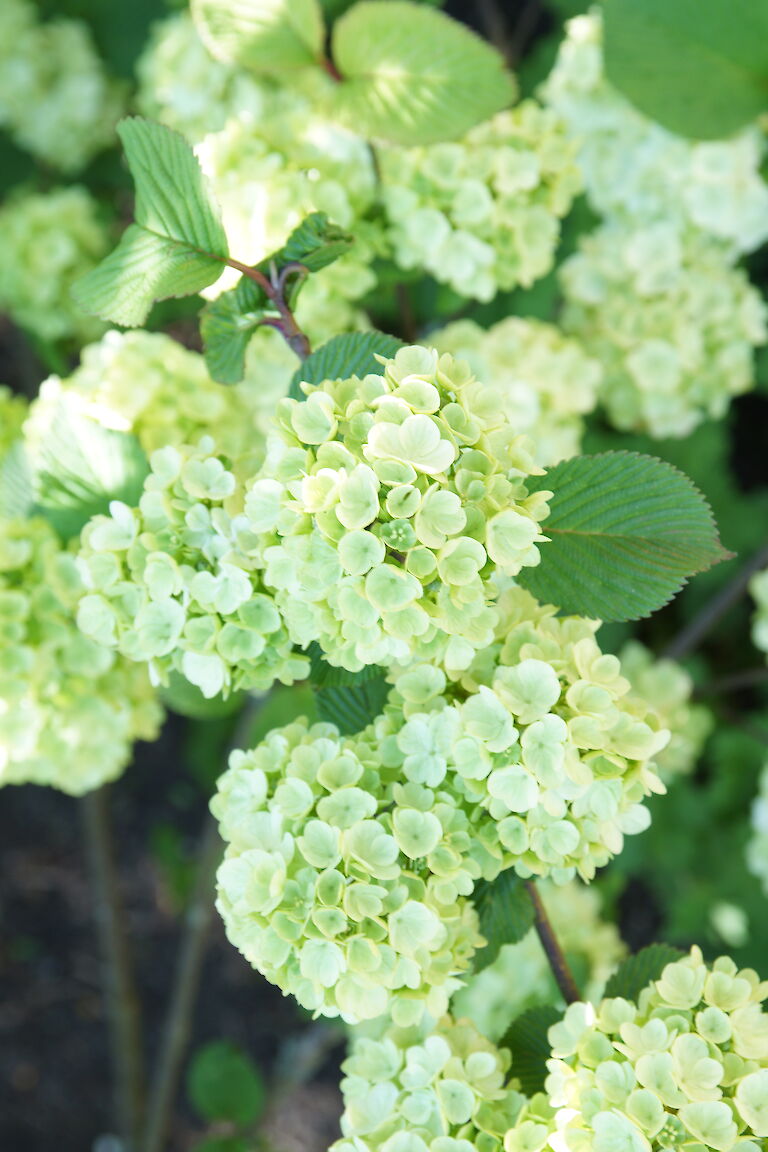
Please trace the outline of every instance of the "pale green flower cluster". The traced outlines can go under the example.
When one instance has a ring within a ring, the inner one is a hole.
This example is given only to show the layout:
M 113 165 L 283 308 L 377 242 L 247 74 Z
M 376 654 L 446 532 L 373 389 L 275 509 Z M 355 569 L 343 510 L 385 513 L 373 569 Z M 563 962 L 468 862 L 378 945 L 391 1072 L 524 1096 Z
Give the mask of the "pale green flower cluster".
M 655 659 L 651 652 L 639 641 L 631 640 L 624 645 L 619 654 L 623 673 L 638 696 L 655 710 L 663 727 L 670 730 L 670 742 L 655 757 L 656 765 L 663 780 L 667 781 L 676 776 L 690 773 L 694 769 L 705 742 L 713 727 L 713 718 L 709 708 L 691 702 L 694 685 L 690 676 L 678 663 L 670 659 Z
M 752 970 L 739 970 L 730 958 L 721 957 L 710 967 L 704 964 L 700 950 L 694 947 L 686 958 L 666 966 L 660 978 L 642 990 L 636 1004 L 621 998 L 605 999 L 595 1008 L 586 1003 L 570 1004 L 562 1020 L 548 1031 L 553 1056 L 548 1062 L 547 1097 L 535 1096 L 504 1140 L 505 1152 L 659 1152 L 676 1149 L 722 1152 L 761 1152 L 768 1136 L 768 1014 L 760 1008 L 768 989 Z
M 494 962 L 479 972 L 469 975 L 465 986 L 452 997 L 451 1010 L 456 1017 L 468 1017 L 485 1037 L 497 1043 L 520 1013 L 536 1005 L 553 1003 L 558 996 L 549 964 L 536 932 L 531 930 L 520 943 L 503 946 Z M 593 1001 L 601 996 L 607 980 L 626 954 L 626 948 L 615 925 L 602 919 L 600 897 L 594 889 L 576 881 L 560 886 L 541 880 L 538 888 L 560 946 L 575 971 L 586 999 Z
M 211 806 L 228 849 L 218 873 L 218 905 L 230 940 L 261 973 L 309 1010 L 355 1023 L 389 1013 L 401 1027 L 420 1022 L 424 1014 L 441 1017 L 475 949 L 482 944 L 475 910 L 466 898 L 481 870 L 482 851 L 470 822 L 449 791 L 417 785 L 382 759 L 375 731 L 343 740 L 331 724 L 309 725 L 303 720 L 271 732 L 253 752 L 234 752 Z
M 342 1089 L 345 1107 L 341 1121 L 342 1139 L 333 1144 L 330 1152 L 496 1152 L 501 1149 L 504 1135 L 514 1122 L 525 1100 L 510 1079 L 508 1050 L 495 1048 L 467 1021 L 445 1016 L 436 1023 L 427 1020 L 420 1028 L 401 1028 L 388 1023 L 376 1037 L 353 1036 L 349 1055 L 343 1065 Z
M 768 764 L 763 769 L 760 776 L 758 793 L 752 804 L 750 821 L 751 833 L 746 849 L 746 860 L 749 871 L 758 877 L 768 896 Z
M 674 135 L 640 113 L 605 80 L 602 55 L 602 22 L 598 11 L 571 19 L 554 68 L 540 93 L 549 107 L 564 120 L 569 136 L 579 144 L 578 158 L 590 204 L 599 214 L 638 226 L 661 220 L 674 224 L 681 230 L 692 228 L 723 241 L 734 254 L 753 251 L 768 239 L 768 189 L 760 173 L 766 150 L 764 137 L 756 125 L 724 141 L 696 142 Z
M 466 297 L 489 301 L 498 291 L 532 283 L 551 269 L 560 231 L 560 220 L 568 211 L 581 183 L 574 144 L 567 139 L 564 125 L 557 115 L 528 100 L 476 127 L 459 141 L 409 149 L 382 148 L 379 152 L 383 183 L 382 194 L 396 263 L 404 269 L 421 268 Z
M 123 87 L 109 78 L 98 55 L 87 25 L 80 21 L 61 18 L 40 22 L 35 4 L 25 0 L 4 0 L 0 10 L 0 126 L 6 128 L 18 144 L 42 161 L 66 172 L 78 171 L 99 151 L 114 142 L 116 123 L 122 111 Z
M 0 250 L 4 254 L 0 264 L 0 310 L 6 311 L 16 323 L 43 339 L 53 341 L 72 336 L 81 342 L 95 337 L 103 328 L 101 322 L 85 315 L 71 299 L 70 289 L 76 279 L 96 265 L 109 248 L 109 234 L 100 218 L 98 205 L 85 188 L 74 185 L 44 193 L 21 193 L 8 200 L 0 210 Z
M 768 654 L 768 568 L 752 576 L 749 585 L 749 591 L 756 604 L 756 611 L 753 616 L 752 623 L 752 640 L 755 646 L 764 653 Z
M 134 660 L 148 663 L 152 682 L 166 684 L 170 671 L 178 671 L 208 698 L 240 688 L 268 689 L 276 678 L 287 684 L 308 674 L 308 660 L 292 655 L 292 646 L 273 598 L 262 588 L 247 550 L 252 538 L 241 508 L 241 493 L 234 475 L 215 453 L 213 441 L 205 436 L 196 447 L 168 447 L 154 451 L 138 510 L 114 500 L 108 516 L 95 516 L 83 530 L 80 563 L 87 592 L 78 605 L 77 621 L 85 636 Z
M 252 77 L 213 58 L 200 40 L 190 15 L 183 11 L 155 24 L 136 68 L 139 87 L 137 98 L 138 109 L 146 116 L 179 131 L 192 143 L 197 143 L 208 133 L 221 131 L 230 118 L 240 113 L 248 113 L 259 118 L 265 111 L 265 89 Z
M 130 760 L 133 740 L 156 738 L 163 714 L 144 668 L 133 665 L 84 636 L 75 625 L 75 605 L 83 591 L 73 554 L 64 550 L 50 526 L 42 519 L 0 521 L 0 784 L 31 783 L 50 785 L 77 796 L 117 776 Z
M 695 233 L 681 234 L 672 223 L 659 222 L 636 229 L 610 222 L 582 239 L 577 252 L 564 263 L 559 274 L 565 297 L 563 325 L 604 368 L 601 398 L 613 423 L 622 430 L 636 429 L 657 437 L 688 435 L 703 419 L 723 416 L 731 398 L 753 386 L 753 349 L 766 341 L 766 307 L 741 269 L 733 268 L 722 244 Z
M 296 644 L 319 642 L 330 663 L 356 671 L 367 665 L 409 661 L 417 654 L 458 669 L 468 667 L 476 651 L 491 643 L 496 616 L 489 602 L 499 591 L 490 579 L 497 573 L 510 576 L 539 561 L 540 521 L 547 516 L 547 493 L 528 494 L 524 479 L 540 471 L 529 457 L 527 443 L 505 419 L 498 392 L 477 382 L 466 365 L 421 347 L 410 347 L 382 364 L 381 373 L 305 387 L 306 401 L 281 400 L 264 467 L 246 494 L 245 511 L 255 536 L 264 578 Z
M 163 447 L 195 442 L 206 433 L 213 438 L 217 451 L 238 462 L 240 471 L 251 474 L 263 460 L 266 428 L 278 398 L 286 393 L 296 360 L 277 332 L 270 330 L 259 338 L 258 356 L 249 357 L 245 381 L 231 387 L 218 384 L 210 378 L 203 357 L 165 335 L 137 330 L 122 333 L 111 329 L 100 341 L 83 348 L 79 367 L 65 380 L 53 375 L 42 384 L 24 433 L 32 447 L 55 422 L 62 399 L 105 427 L 135 434 L 147 454 Z
M 651 793 L 665 791 L 653 759 L 670 738 L 655 712 L 632 693 L 616 656 L 602 654 L 594 635 L 599 624 L 576 617 L 558 617 L 554 607 L 540 605 L 524 590 L 512 587 L 499 598 L 496 636 L 454 684 L 439 669 L 424 662 L 390 674 L 395 687 L 385 713 L 373 725 L 383 764 L 417 786 L 450 790 L 470 812 L 478 849 L 487 854 L 486 875 L 513 865 L 520 876 L 548 876 L 561 885 L 577 874 L 587 881 L 622 848 L 624 836 L 644 831 L 651 820 L 643 801 Z
M 506 416 L 511 424 L 531 437 L 534 460 L 547 467 L 580 451 L 583 428 L 582 416 L 594 409 L 601 376 L 600 364 L 588 356 L 576 341 L 564 337 L 556 326 L 539 321 L 510 316 L 487 329 L 468 319 L 457 321 L 430 334 L 430 342 L 440 351 L 467 360 L 474 374 L 497 390 Z

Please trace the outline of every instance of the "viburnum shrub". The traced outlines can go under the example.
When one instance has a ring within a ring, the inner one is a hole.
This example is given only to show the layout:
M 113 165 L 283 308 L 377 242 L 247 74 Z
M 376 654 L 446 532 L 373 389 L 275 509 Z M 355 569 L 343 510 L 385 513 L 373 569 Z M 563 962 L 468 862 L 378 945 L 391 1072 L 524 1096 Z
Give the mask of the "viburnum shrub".
M 768 5 L 737 6 L 733 35 L 726 0 L 615 0 L 571 22 L 538 93 L 524 92 L 496 48 L 433 6 L 404 0 L 198 0 L 154 28 L 138 65 L 138 109 L 116 125 L 135 190 L 134 216 L 107 257 L 109 219 L 85 187 L 21 190 L 0 213 L 0 302 L 55 369 L 29 404 L 0 388 L 0 784 L 34 782 L 80 795 L 119 775 L 135 741 L 156 739 L 165 707 L 202 721 L 238 713 L 236 736 L 209 803 L 218 828 L 217 905 L 230 940 L 259 973 L 316 1016 L 339 1017 L 349 1032 L 339 1152 L 757 1152 L 768 1147 L 768 985 L 726 956 L 709 963 L 691 935 L 738 944 L 741 908 L 732 894 L 699 926 L 679 917 L 676 935 L 690 951 L 655 943 L 631 956 L 596 893 L 616 902 L 625 857 L 640 858 L 645 840 L 624 843 L 682 810 L 715 717 L 695 695 L 700 668 L 679 665 L 708 625 L 695 616 L 663 652 L 658 621 L 634 630 L 697 575 L 729 559 L 708 501 L 685 472 L 687 436 L 702 435 L 754 381 L 754 350 L 766 340 L 766 307 L 743 259 L 768 238 L 764 96 L 768 66 L 751 45 L 768 37 Z M 0 119 L 19 144 L 63 172 L 80 170 L 108 142 L 125 87 L 109 78 L 77 21 L 40 22 L 22 0 L 0 17 L 15 38 L 10 78 L 0 81 Z M 743 822 L 727 848 L 766 885 L 766 772 L 747 838 Z M 760 552 L 716 603 L 716 613 L 749 584 L 758 605 L 753 639 L 767 649 L 768 555 Z M 143 1143 L 134 1115 L 133 1152 L 160 1152 L 179 1052 L 173 1039 Z M 201 296 L 200 352 L 174 339 L 175 299 Z M 253 1111 L 208 1114 L 245 1150 Z M 253 1081 L 226 1046 L 208 1058 L 223 1076 Z M 736 807 L 730 784 L 706 794 L 707 819 Z M 721 485 L 711 493 L 729 539 L 735 494 Z M 68 118 L 64 94 L 79 76 L 86 93 Z M 45 45 L 63 58 L 55 83 L 46 80 Z M 612 860 L 605 886 L 589 885 Z

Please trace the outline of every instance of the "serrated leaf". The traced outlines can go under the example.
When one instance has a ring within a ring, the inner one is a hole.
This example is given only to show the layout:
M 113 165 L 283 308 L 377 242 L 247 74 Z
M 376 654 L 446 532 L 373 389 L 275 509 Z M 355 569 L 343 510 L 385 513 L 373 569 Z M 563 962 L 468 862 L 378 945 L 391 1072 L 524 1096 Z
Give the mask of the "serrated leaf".
M 318 688 L 329 686 L 342 686 L 358 684 L 377 679 L 384 675 L 384 670 L 376 665 L 368 665 L 358 672 L 353 672 L 341 667 L 336 667 L 328 663 L 319 644 L 312 642 L 306 650 L 310 660 L 310 683 Z
M 517 943 L 527 934 L 534 922 L 534 907 L 523 881 L 512 869 L 506 869 L 492 882 L 482 882 L 475 887 L 474 900 L 480 923 L 480 930 L 487 942 L 486 946 L 477 952 L 474 961 L 474 971 L 481 971 L 494 961 L 503 945 Z
M 213 1042 L 206 1045 L 195 1054 L 189 1070 L 187 1084 L 189 1096 L 195 1108 L 204 1116 L 211 1120 L 227 1120 L 242 1127 L 253 1123 L 263 1109 L 266 1097 L 263 1080 L 258 1070 L 251 1059 L 228 1042 Z
M 333 61 L 343 80 L 335 91 L 336 105 L 351 128 L 368 136 L 407 146 L 423 145 L 456 138 L 509 105 L 515 97 L 516 85 L 500 54 L 468 28 L 440 12 L 403 0 L 362 0 L 341 17 L 334 26 L 332 42 Z
M 93 270 L 77 280 L 72 295 L 84 310 L 124 326 L 142 325 L 154 301 L 171 297 L 190 295 L 213 283 L 220 275 L 229 250 L 216 203 L 190 146 L 180 134 L 162 125 L 137 117 L 122 120 L 117 128 L 136 187 L 135 221 L 124 233 L 116 249 Z
M 548 1039 L 548 1030 L 562 1018 L 562 1011 L 552 1005 L 541 1005 L 529 1009 L 521 1014 L 512 1024 L 499 1043 L 499 1047 L 509 1049 L 512 1054 L 511 1076 L 520 1081 L 520 1089 L 526 1096 L 531 1097 L 544 1089 L 544 1084 L 548 1071 L 545 1063 L 551 1057 L 551 1049 Z
M 643 989 L 652 981 L 659 979 L 666 965 L 680 960 L 684 955 L 681 950 L 663 943 L 655 943 L 628 957 L 611 977 L 605 987 L 604 998 L 621 997 L 625 999 L 635 1001 Z
M 541 528 L 550 541 L 540 545 L 541 561 L 539 567 L 523 569 L 516 579 L 542 602 L 556 604 L 562 611 L 605 621 L 631 620 L 649 615 L 670 600 L 693 575 L 729 557 L 721 545 L 712 513 L 707 501 L 689 479 L 670 464 L 649 456 L 620 451 L 569 459 L 527 482 L 530 491 L 551 489 L 550 513 Z
M 0 517 L 5 518 L 26 517 L 31 511 L 34 501 L 34 493 L 29 466 L 22 440 L 18 440 L 9 448 L 0 461 Z
M 289 390 L 289 396 L 295 399 L 304 400 L 304 394 L 300 387 L 301 383 L 320 384 L 327 380 L 345 379 L 354 376 L 360 377 L 380 370 L 381 364 L 374 358 L 378 354 L 391 359 L 404 344 L 394 336 L 374 331 L 343 334 L 334 337 L 305 359 L 294 375 Z
M 314 212 L 307 216 L 291 233 L 282 249 L 272 259 L 278 260 L 280 264 L 298 262 L 304 265 L 309 272 L 317 272 L 331 264 L 351 249 L 354 241 L 350 234 L 332 222 L 324 212 Z
M 111 500 L 118 500 L 130 505 L 137 504 L 149 468 L 146 456 L 138 441 L 133 435 L 104 428 L 94 420 L 76 410 L 64 394 L 51 413 L 50 420 L 36 443 L 30 464 L 36 511 L 45 516 L 64 540 L 76 536 L 92 516 L 108 512 Z
M 705 139 L 724 138 L 755 119 L 768 107 L 768 5 L 750 0 L 604 0 L 604 48 L 607 79 L 641 111 L 675 133 Z
M 220 60 L 257 73 L 277 72 L 319 63 L 322 59 L 325 32 L 322 12 L 318 0 L 191 0 L 191 11 L 200 37 L 213 56 Z
M 335 724 L 342 735 L 353 735 L 365 728 L 381 713 L 390 690 L 383 674 L 379 673 L 375 678 L 364 678 L 350 684 L 327 684 L 317 689 L 316 700 L 318 719 Z

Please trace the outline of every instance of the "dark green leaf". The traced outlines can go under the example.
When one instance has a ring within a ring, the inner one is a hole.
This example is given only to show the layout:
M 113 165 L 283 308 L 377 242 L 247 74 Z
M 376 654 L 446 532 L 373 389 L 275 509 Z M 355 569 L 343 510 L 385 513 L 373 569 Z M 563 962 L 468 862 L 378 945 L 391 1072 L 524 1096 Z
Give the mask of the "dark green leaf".
M 351 684 L 331 684 L 318 688 L 316 693 L 317 713 L 320 720 L 335 724 L 342 735 L 353 735 L 368 726 L 381 712 L 391 689 L 381 673 L 375 678 L 363 679 Z
M 547 1072 L 546 1061 L 552 1056 L 548 1036 L 549 1028 L 560 1020 L 562 1011 L 551 1005 L 540 1005 L 527 1010 L 515 1020 L 499 1043 L 499 1047 L 508 1048 L 512 1054 L 511 1075 L 520 1081 L 521 1091 L 529 1097 L 543 1090 Z
M 603 993 L 606 998 L 621 997 L 635 1002 L 643 989 L 652 981 L 659 979 L 666 965 L 682 959 L 684 953 L 675 947 L 662 943 L 655 943 L 628 957 L 609 980 Z
M 331 222 L 325 213 L 315 212 L 306 217 L 291 233 L 283 248 L 266 262 L 273 259 L 280 265 L 295 262 L 303 264 L 309 272 L 317 272 L 331 264 L 351 249 L 354 241 L 351 235 Z
M 378 354 L 391 359 L 404 344 L 398 338 L 384 333 L 371 331 L 344 334 L 334 337 L 307 358 L 295 372 L 288 395 L 301 401 L 305 398 L 300 386 L 302 382 L 317 385 L 327 380 L 345 379 L 354 376 L 362 376 L 380 371 L 382 365 L 374 358 Z
M 506 869 L 492 882 L 481 882 L 475 889 L 474 900 L 480 923 L 480 931 L 488 943 L 475 955 L 474 970 L 481 971 L 495 960 L 504 945 L 517 943 L 528 933 L 534 922 L 534 907 L 522 879 L 511 869 Z
M 200 1114 L 211 1120 L 227 1120 L 242 1126 L 252 1124 L 262 1111 L 265 1103 L 265 1091 L 262 1077 L 251 1059 L 228 1042 L 221 1041 L 209 1043 L 197 1051 L 189 1068 L 187 1084 L 189 1096 L 194 1106 Z
M 716 139 L 728 136 L 762 114 L 768 105 L 768 6 L 760 0 L 604 0 L 605 63 L 608 79 L 641 111 L 675 133 L 703 139 Z
M 668 602 L 693 575 L 730 556 L 722 547 L 710 507 L 693 483 L 672 465 L 654 458 L 625 451 L 568 459 L 528 482 L 530 490 L 553 490 L 549 515 L 541 527 L 550 541 L 541 545 L 541 565 L 523 569 L 516 579 L 542 602 L 556 605 L 565 612 L 608 621 L 636 619 L 650 614 Z
M 383 669 L 375 665 L 366 666 L 360 672 L 353 672 L 341 667 L 336 667 L 328 663 L 320 647 L 316 642 L 312 642 L 307 649 L 307 653 L 310 659 L 310 681 L 315 687 L 340 686 L 345 686 L 363 683 L 378 678 L 385 673 Z
M 200 1144 L 195 1145 L 193 1152 L 252 1152 L 252 1145 L 245 1140 L 239 1137 L 216 1137 L 206 1139 Z

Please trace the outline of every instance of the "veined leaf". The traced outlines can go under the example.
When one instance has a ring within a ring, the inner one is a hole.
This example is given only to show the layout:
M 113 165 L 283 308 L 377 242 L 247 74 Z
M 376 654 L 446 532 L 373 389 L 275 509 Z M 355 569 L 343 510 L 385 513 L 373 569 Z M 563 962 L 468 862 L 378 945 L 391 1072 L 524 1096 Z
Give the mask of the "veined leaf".
M 226 236 L 213 197 L 190 145 L 179 134 L 159 124 L 136 117 L 123 120 L 117 127 L 136 186 L 135 223 L 129 226 L 115 250 L 99 265 L 75 283 L 73 295 L 81 307 L 105 319 L 128 327 L 142 324 L 155 300 L 193 294 L 217 280 L 228 255 Z
M 515 1020 L 499 1043 L 499 1047 L 511 1049 L 512 1057 L 511 1074 L 520 1081 L 521 1091 L 530 1097 L 543 1090 L 547 1072 L 546 1061 L 551 1057 L 551 1049 L 548 1038 L 548 1030 L 561 1019 L 562 1012 L 552 1005 L 541 1005 L 528 1009 Z
M 482 882 L 476 886 L 474 900 L 480 923 L 480 930 L 487 942 L 486 946 L 477 953 L 474 960 L 474 971 L 481 971 L 495 960 L 504 945 L 517 943 L 527 934 L 534 922 L 534 907 L 523 881 L 512 869 L 506 869 L 493 882 Z
M 370 136 L 405 146 L 427 144 L 456 138 L 512 103 L 517 85 L 499 53 L 469 29 L 440 12 L 405 0 L 362 0 L 342 16 L 333 28 L 332 57 L 342 79 L 335 93 L 338 108 L 351 127 Z
M 541 545 L 541 565 L 523 569 L 516 579 L 542 602 L 556 604 L 564 612 L 609 621 L 638 619 L 660 608 L 680 590 L 689 577 L 730 556 L 721 545 L 711 509 L 700 492 L 688 478 L 671 465 L 652 457 L 621 451 L 568 459 L 527 483 L 531 490 L 553 490 L 549 514 L 541 528 L 550 541 Z
M 346 686 L 364 683 L 371 680 L 379 679 L 384 674 L 384 670 L 376 665 L 368 665 L 358 672 L 351 672 L 345 668 L 333 666 L 327 662 L 319 644 L 312 642 L 306 650 L 310 660 L 310 683 L 317 688 Z
M 754 0 L 604 0 L 605 63 L 608 79 L 641 111 L 675 133 L 703 139 L 717 139 L 727 136 L 758 117 L 768 106 L 768 6 Z
M 362 730 L 380 714 L 386 701 L 390 688 L 382 672 L 374 678 L 367 677 L 364 673 L 356 682 L 344 684 L 328 683 L 316 690 L 317 713 L 320 720 L 335 724 L 342 735 L 352 735 Z
M 249 1056 L 226 1041 L 208 1043 L 196 1052 L 188 1073 L 188 1090 L 191 1101 L 202 1115 L 211 1120 L 227 1120 L 241 1127 L 252 1124 L 264 1108 L 266 1097 L 264 1083 L 259 1071 Z
M 376 353 L 391 359 L 404 344 L 394 336 L 374 331 L 343 334 L 333 337 L 305 360 L 296 371 L 290 385 L 289 396 L 299 400 L 305 399 L 300 384 L 305 383 L 316 385 L 328 380 L 344 379 L 353 376 L 361 377 L 380 370 L 381 364 L 375 359 Z
M 325 30 L 321 8 L 317 0 L 191 0 L 191 12 L 200 36 L 214 57 L 256 73 L 267 73 L 316 64 L 322 60 Z
M 283 248 L 263 263 L 277 261 L 280 265 L 295 262 L 303 264 L 309 272 L 317 272 L 331 264 L 351 249 L 354 241 L 351 235 L 336 225 L 322 212 L 314 212 L 307 216 L 291 233 Z
M 23 442 L 20 438 L 11 445 L 0 461 L 0 518 L 27 517 L 34 503 L 34 496 L 29 467 Z
M 663 943 L 655 943 L 628 957 L 609 980 L 605 989 L 604 996 L 609 998 L 620 997 L 635 1001 L 642 990 L 652 981 L 659 979 L 666 965 L 680 960 L 684 955 L 681 950 Z

